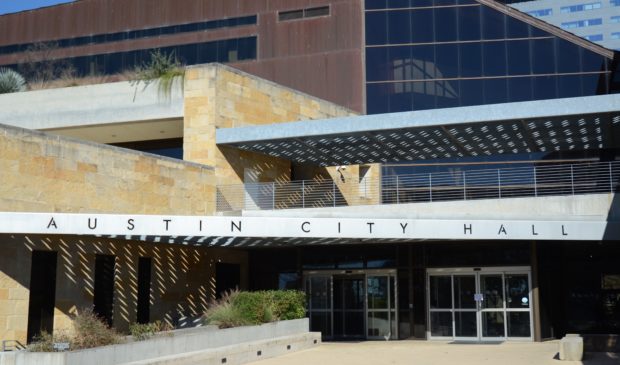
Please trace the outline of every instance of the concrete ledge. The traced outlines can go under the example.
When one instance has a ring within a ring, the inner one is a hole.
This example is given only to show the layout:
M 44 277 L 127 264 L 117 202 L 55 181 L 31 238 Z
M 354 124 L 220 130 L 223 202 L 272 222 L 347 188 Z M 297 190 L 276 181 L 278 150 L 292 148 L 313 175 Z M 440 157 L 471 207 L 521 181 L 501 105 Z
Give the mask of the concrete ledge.
M 211 349 L 161 357 L 152 359 L 121 364 L 119 365 L 185 365 L 202 364 L 211 365 L 220 364 L 224 363 L 234 365 L 270 358 L 288 353 L 310 348 L 321 344 L 321 334 L 316 332 L 282 337 L 267 340 L 256 341 Z
M 179 330 L 148 340 L 83 350 L 57 353 L 38 353 L 28 352 L 0 353 L 0 365 L 83 365 L 87 364 L 106 365 L 133 363 L 156 364 L 177 364 L 210 363 L 211 359 L 216 359 L 221 364 L 222 357 L 229 356 L 240 364 L 247 360 L 257 360 L 257 355 L 250 356 L 254 350 L 259 351 L 276 355 L 285 352 L 282 348 L 300 349 L 311 344 L 320 343 L 320 334 L 310 334 L 308 318 L 276 322 L 261 325 L 215 330 L 211 328 Z M 187 358 L 187 362 L 178 362 L 176 357 Z M 196 356 L 201 360 L 193 360 Z
M 579 335 L 568 334 L 560 340 L 559 345 L 559 359 L 567 361 L 580 361 L 583 359 L 584 345 L 583 338 L 579 337 Z

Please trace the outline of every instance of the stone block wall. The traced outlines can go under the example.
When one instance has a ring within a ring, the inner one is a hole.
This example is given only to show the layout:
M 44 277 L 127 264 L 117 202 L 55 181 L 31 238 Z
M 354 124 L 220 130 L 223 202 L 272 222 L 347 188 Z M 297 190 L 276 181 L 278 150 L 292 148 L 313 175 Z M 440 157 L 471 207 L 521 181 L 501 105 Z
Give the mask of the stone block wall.
M 212 167 L 147 154 L 129 150 L 23 129 L 0 125 L 0 210 L 22 212 L 87 212 L 135 214 L 174 214 L 178 215 L 207 214 L 214 210 L 214 172 Z
M 185 79 L 185 112 L 184 159 L 213 166 L 217 171 L 216 184 L 242 184 L 246 169 L 250 169 L 255 176 L 255 181 L 286 181 L 290 179 L 290 165 L 289 161 L 249 152 L 240 152 L 236 149 L 218 148 L 215 143 L 215 129 L 220 128 L 227 128 L 270 124 L 303 120 L 355 115 L 353 111 L 337 105 L 282 86 L 232 68 L 217 64 L 211 64 L 187 68 Z
M 0 340 L 17 340 L 25 344 L 27 334 L 32 250 L 57 251 L 56 290 L 54 317 L 54 330 L 71 330 L 71 315 L 93 306 L 95 259 L 97 254 L 116 255 L 115 266 L 113 325 L 117 330 L 126 332 L 130 324 L 136 323 L 138 263 L 139 257 L 150 257 L 152 261 L 151 280 L 150 317 L 152 321 L 159 319 L 174 324 L 183 316 L 197 317 L 204 313 L 208 302 L 215 298 L 216 278 L 215 267 L 218 262 L 239 264 L 241 269 L 241 288 L 247 288 L 247 252 L 235 250 L 151 243 L 81 236 L 0 235 L 0 243 L 4 249 L 0 259 Z

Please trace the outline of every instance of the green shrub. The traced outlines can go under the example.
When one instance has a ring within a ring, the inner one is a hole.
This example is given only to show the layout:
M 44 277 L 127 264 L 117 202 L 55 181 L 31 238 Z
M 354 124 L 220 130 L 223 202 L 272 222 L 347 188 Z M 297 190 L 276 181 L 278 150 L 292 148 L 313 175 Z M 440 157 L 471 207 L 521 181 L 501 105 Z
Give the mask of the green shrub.
M 306 311 L 306 301 L 304 292 L 291 290 L 283 291 L 267 291 L 245 292 L 233 291 L 225 294 L 223 298 L 211 305 L 205 316 L 207 324 L 216 324 L 221 328 L 225 328 L 246 325 L 256 325 L 271 322 L 277 320 L 286 320 L 304 318 Z
M 158 320 L 151 323 L 142 324 L 136 323 L 130 325 L 129 328 L 130 333 L 135 341 L 142 341 L 150 338 L 157 333 L 169 331 L 173 329 L 169 324 Z
M 11 69 L 5 68 L 0 68 L 0 94 L 9 93 L 20 92 L 26 90 L 26 82 L 23 76 L 17 72 Z
M 280 320 L 287 320 L 304 318 L 306 314 L 306 297 L 305 292 L 293 290 L 281 290 L 277 291 L 272 291 L 273 295 L 273 308 L 274 316 Z
M 259 291 L 255 292 L 241 292 L 233 299 L 233 304 L 239 311 L 242 317 L 249 323 L 254 325 L 264 323 L 270 322 L 274 320 L 272 295 L 268 292 L 264 291 Z
M 43 333 L 28 346 L 28 351 L 39 352 L 47 352 L 54 351 L 53 344 L 60 342 L 69 342 L 71 350 L 77 350 L 116 344 L 121 342 L 122 338 L 116 331 L 110 328 L 95 314 L 90 310 L 83 310 L 73 318 L 74 332 L 70 335 L 60 331 L 53 334 Z
M 205 322 L 208 324 L 216 325 L 220 328 L 228 328 L 241 326 L 250 324 L 241 315 L 239 310 L 232 304 L 239 292 L 235 290 L 224 293 L 221 299 L 210 305 L 205 315 Z

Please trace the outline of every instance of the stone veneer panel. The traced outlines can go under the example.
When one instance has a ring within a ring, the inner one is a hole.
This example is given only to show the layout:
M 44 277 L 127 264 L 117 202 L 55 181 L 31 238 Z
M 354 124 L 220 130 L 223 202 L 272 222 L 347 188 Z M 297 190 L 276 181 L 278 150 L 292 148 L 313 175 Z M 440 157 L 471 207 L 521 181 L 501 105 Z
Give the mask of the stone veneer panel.
M 216 168 L 216 184 L 241 184 L 248 169 L 254 174 L 253 179 L 261 182 L 290 180 L 290 162 L 264 155 L 227 148 L 218 148 L 215 143 L 215 129 L 270 124 L 294 121 L 356 115 L 353 111 L 337 105 L 282 86 L 223 65 L 213 64 L 187 68 L 185 80 L 185 113 L 184 160 L 207 164 Z
M 153 321 L 157 319 L 173 324 L 183 316 L 198 317 L 205 313 L 208 302 L 215 299 L 215 265 L 219 262 L 239 264 L 241 269 L 241 288 L 247 288 L 247 253 L 240 250 L 209 248 L 139 242 L 82 236 L 0 235 L 0 243 L 4 249 L 0 259 L 0 339 L 26 342 L 32 250 L 52 250 L 57 252 L 56 295 L 54 317 L 54 330 L 71 330 L 71 315 L 87 308 L 92 308 L 93 302 L 94 275 L 96 254 L 116 255 L 113 326 L 119 331 L 126 332 L 130 324 L 136 322 L 138 262 L 139 256 L 152 258 L 150 316 Z
M 17 128 L 0 125 L 0 210 L 22 212 L 80 212 L 193 215 L 211 213 L 214 208 L 214 171 L 210 167 L 118 148 Z

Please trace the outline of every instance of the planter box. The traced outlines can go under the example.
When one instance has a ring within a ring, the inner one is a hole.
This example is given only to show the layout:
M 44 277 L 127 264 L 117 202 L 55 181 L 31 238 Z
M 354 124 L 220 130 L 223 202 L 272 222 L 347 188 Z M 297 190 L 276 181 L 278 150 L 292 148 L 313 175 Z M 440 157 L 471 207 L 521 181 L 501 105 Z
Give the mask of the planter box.
M 308 318 L 295 320 L 274 322 L 257 326 L 249 326 L 225 329 L 217 329 L 210 326 L 184 330 L 171 331 L 171 333 L 147 340 L 83 350 L 53 353 L 15 352 L 0 353 L 0 365 L 80 365 L 84 364 L 101 365 L 111 365 L 135 362 L 146 363 L 151 363 L 145 360 L 153 359 L 152 363 L 159 363 L 158 358 L 172 359 L 177 355 L 182 358 L 184 354 L 193 353 L 212 352 L 218 356 L 222 356 L 221 352 L 211 351 L 226 347 L 231 353 L 239 353 L 237 347 L 244 349 L 255 349 L 248 343 L 272 343 L 279 346 L 278 339 L 289 339 L 293 342 L 303 338 L 305 342 L 316 344 L 320 342 L 320 333 L 309 337 L 309 323 Z M 227 364 L 233 363 L 227 360 Z

